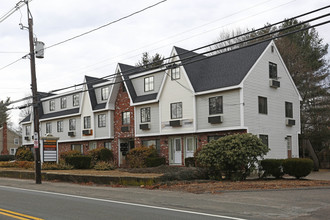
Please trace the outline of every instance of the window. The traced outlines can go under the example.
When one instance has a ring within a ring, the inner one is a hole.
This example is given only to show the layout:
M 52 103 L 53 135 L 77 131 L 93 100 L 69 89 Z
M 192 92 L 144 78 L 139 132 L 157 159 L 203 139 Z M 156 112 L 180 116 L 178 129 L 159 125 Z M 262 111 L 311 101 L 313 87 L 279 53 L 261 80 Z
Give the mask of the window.
M 171 80 L 175 80 L 180 79 L 180 71 L 179 67 L 177 67 L 172 69 L 171 70 Z
M 182 118 L 182 102 L 177 102 L 179 103 L 171 103 L 171 119 L 177 119 Z
M 101 88 L 101 99 L 103 100 L 107 100 L 108 99 L 109 91 L 109 87 L 105 87 Z
M 15 148 L 10 148 L 10 155 L 15 155 L 16 154 L 16 150 L 18 149 Z
M 268 135 L 260 134 L 259 137 L 261 139 L 262 143 L 266 145 L 268 147 L 269 146 L 268 139 Z
M 157 151 L 159 154 L 160 152 L 160 140 L 158 139 L 154 139 L 156 140 L 143 140 L 142 142 L 142 146 L 147 147 L 153 146 Z
M 73 97 L 73 106 L 79 106 L 79 94 L 74 94 Z
M 19 138 L 14 138 L 14 143 L 15 145 L 19 145 Z
M 111 150 L 111 142 L 104 142 L 104 147 L 110 150 Z
M 76 129 L 76 119 L 69 119 L 69 130 L 71 131 L 75 131 Z
M 122 125 L 129 125 L 130 123 L 130 112 L 122 112 Z
M 154 78 L 155 77 L 152 76 L 144 78 L 144 91 L 146 92 L 155 90 L 154 89 Z
M 141 119 L 141 123 L 150 122 L 151 119 L 150 114 L 150 107 L 145 107 L 147 108 L 142 108 L 140 109 Z
M 46 123 L 46 133 L 52 133 L 52 127 L 50 122 Z
M 277 79 L 277 64 L 269 62 L 269 78 L 272 79 Z
M 25 127 L 25 132 L 26 136 L 29 136 L 31 133 L 31 127 L 32 126 L 28 125 Z
M 223 100 L 222 96 L 216 96 L 218 97 L 213 97 L 209 98 L 209 113 L 210 115 L 217 114 L 222 114 L 223 112 Z
M 98 115 L 98 127 L 106 127 L 106 115 L 105 114 L 102 114 Z
M 89 142 L 89 150 L 93 150 L 97 148 L 97 142 L 95 141 L 91 141 L 93 142 Z
M 82 155 L 83 153 L 83 145 L 79 144 L 72 144 L 71 147 L 72 150 L 75 150 L 81 153 Z
M 88 129 L 91 128 L 91 117 L 90 116 L 86 116 L 85 118 L 84 116 L 84 129 Z
M 67 107 L 67 98 L 66 97 L 62 97 L 61 100 L 61 109 L 63 109 Z
M 57 121 L 57 132 L 63 132 L 63 121 Z
M 293 104 L 290 102 L 285 102 L 285 117 L 289 118 L 293 118 Z
M 218 140 L 220 138 L 226 136 L 224 135 L 215 135 L 213 136 L 209 136 L 207 137 L 208 141 L 209 142 L 213 140 Z
M 268 114 L 267 107 L 267 98 L 265 97 L 258 96 L 258 100 L 259 112 L 261 114 Z
M 49 103 L 49 109 L 50 111 L 54 111 L 55 109 L 55 100 L 50 100 Z

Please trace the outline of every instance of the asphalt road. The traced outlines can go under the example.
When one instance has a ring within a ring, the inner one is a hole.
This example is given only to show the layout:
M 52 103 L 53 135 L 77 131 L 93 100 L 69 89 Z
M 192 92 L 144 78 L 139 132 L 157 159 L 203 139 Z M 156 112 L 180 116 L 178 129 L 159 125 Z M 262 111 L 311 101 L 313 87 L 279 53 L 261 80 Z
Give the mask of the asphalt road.
M 43 219 L 166 219 L 283 219 L 328 219 L 330 212 L 330 188 L 324 188 L 304 190 L 283 190 L 239 192 L 230 192 L 217 195 L 207 194 L 195 194 L 157 190 L 148 190 L 137 188 L 116 188 L 63 183 L 45 182 L 39 186 L 30 180 L 23 180 L 0 178 L 0 219 L 14 219 L 3 214 L 6 210 Z

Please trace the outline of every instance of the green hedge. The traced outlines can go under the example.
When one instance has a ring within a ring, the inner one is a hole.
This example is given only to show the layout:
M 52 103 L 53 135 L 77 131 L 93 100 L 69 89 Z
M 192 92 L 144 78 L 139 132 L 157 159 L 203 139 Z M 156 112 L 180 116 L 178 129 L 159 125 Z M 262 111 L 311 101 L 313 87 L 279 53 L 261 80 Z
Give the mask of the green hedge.
M 8 161 L 15 160 L 15 156 L 13 155 L 0 155 L 0 161 Z
M 156 167 L 162 165 L 164 165 L 166 163 L 166 159 L 163 157 L 150 157 L 145 159 L 145 163 L 147 167 Z
M 261 167 L 264 172 L 263 176 L 261 177 L 266 177 L 271 175 L 275 177 L 277 179 L 282 178 L 282 177 L 284 174 L 282 165 L 284 160 L 282 159 L 266 159 L 261 161 Z
M 283 165 L 283 169 L 285 173 L 295 177 L 298 179 L 302 177 L 304 177 L 310 174 L 313 169 L 314 165 L 312 160 L 311 159 L 303 158 L 290 158 L 292 159 L 288 159 L 284 160 Z
M 185 166 L 188 167 L 195 167 L 195 158 L 193 157 L 187 157 L 189 158 L 185 158 Z
M 65 158 L 65 162 L 70 165 L 71 165 L 76 169 L 89 169 L 91 166 L 91 158 L 90 156 L 80 155 L 78 156 L 68 156 Z

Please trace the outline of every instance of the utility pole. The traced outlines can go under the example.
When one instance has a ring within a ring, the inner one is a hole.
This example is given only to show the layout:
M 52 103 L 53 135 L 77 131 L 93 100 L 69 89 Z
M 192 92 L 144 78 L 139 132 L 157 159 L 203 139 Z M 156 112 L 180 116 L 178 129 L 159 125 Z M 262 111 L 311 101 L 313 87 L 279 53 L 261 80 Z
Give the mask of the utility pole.
M 40 147 L 39 138 L 39 109 L 38 105 L 39 103 L 37 89 L 36 71 L 35 64 L 34 38 L 33 35 L 33 19 L 29 9 L 28 1 L 26 1 L 28 18 L 29 41 L 30 49 L 30 56 L 31 78 L 31 86 L 33 99 L 33 103 L 34 125 L 34 135 L 35 163 L 35 178 L 36 184 L 41 184 L 41 169 L 40 150 L 39 145 Z

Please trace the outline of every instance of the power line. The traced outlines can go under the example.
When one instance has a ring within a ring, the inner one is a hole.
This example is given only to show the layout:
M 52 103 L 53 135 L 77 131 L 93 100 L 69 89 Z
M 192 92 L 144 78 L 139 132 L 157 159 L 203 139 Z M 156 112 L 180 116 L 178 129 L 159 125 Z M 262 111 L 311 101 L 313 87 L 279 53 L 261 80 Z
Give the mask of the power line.
M 22 0 L 17 3 L 16 4 L 13 8 L 1 17 L 0 18 L 0 23 L 7 19 L 9 17 L 18 10 L 22 7 L 29 2 L 33 1 L 31 0 Z

